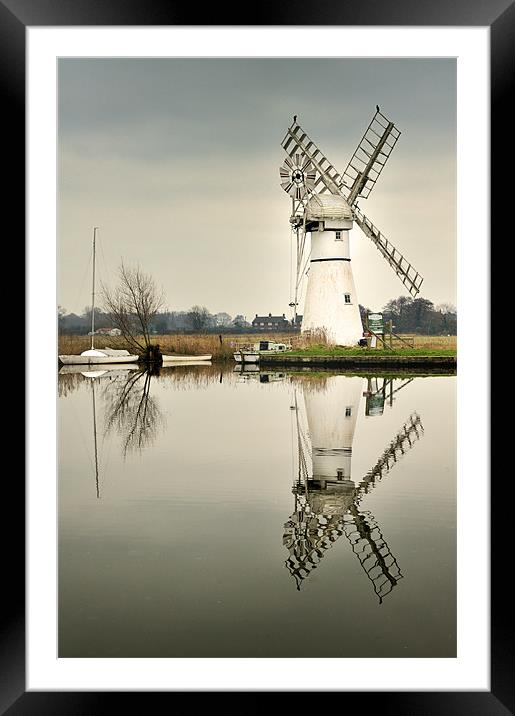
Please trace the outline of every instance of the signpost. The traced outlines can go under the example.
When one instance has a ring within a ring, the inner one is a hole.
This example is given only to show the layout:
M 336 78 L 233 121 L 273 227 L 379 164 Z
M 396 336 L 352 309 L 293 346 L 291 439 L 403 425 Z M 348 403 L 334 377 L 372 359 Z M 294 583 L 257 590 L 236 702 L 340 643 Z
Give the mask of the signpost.
M 365 317 L 368 344 L 370 348 L 376 348 L 378 339 L 386 350 L 388 343 L 390 351 L 394 351 L 394 339 L 404 345 L 410 348 L 414 348 L 414 338 L 402 337 L 393 332 L 393 322 L 390 318 L 386 323 L 382 313 L 367 313 Z
M 377 336 L 384 336 L 384 330 L 383 313 L 367 313 L 367 328 L 372 334 L 369 344 L 371 348 L 377 348 Z
M 369 330 L 376 334 L 384 335 L 384 330 L 383 313 L 368 313 L 368 326 Z

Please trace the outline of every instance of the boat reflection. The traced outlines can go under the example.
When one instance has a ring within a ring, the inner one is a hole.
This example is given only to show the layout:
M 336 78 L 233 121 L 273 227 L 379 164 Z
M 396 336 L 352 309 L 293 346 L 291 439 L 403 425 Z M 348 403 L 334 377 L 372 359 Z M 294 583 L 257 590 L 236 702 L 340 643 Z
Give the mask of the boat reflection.
M 103 442 L 109 433 L 116 432 L 121 437 L 122 453 L 125 458 L 130 450 L 141 450 L 151 445 L 160 429 L 164 427 L 164 417 L 156 400 L 150 393 L 152 372 L 141 370 L 137 364 L 98 364 L 92 368 L 84 370 L 84 366 L 68 365 L 62 366 L 58 374 L 59 395 L 66 395 L 84 385 L 85 380 L 90 386 L 92 403 L 91 418 L 93 441 L 93 463 L 95 476 L 96 496 L 100 499 L 100 463 L 98 431 L 98 413 L 97 398 L 99 393 L 103 404 Z
M 65 365 L 60 368 L 58 376 L 59 395 L 65 395 L 83 385 L 85 380 L 89 383 L 91 389 L 92 407 L 93 459 L 95 478 L 96 497 L 100 499 L 99 453 L 98 444 L 96 386 L 101 384 L 104 391 L 107 386 L 117 382 L 128 382 L 133 374 L 139 374 L 138 364 L 97 364 L 94 368 L 84 369 L 84 366 L 76 365 Z
M 237 364 L 233 369 L 233 373 L 237 375 L 239 382 L 254 381 L 262 383 L 269 383 L 283 380 L 288 376 L 285 372 L 265 370 L 260 370 L 258 364 L 248 363 L 241 364 Z
M 393 394 L 412 381 L 403 381 L 395 390 L 392 379 L 377 386 L 376 379 L 333 375 L 318 383 L 314 380 L 305 381 L 301 391 L 295 387 L 291 411 L 294 418 L 298 457 L 296 475 L 293 486 L 294 512 L 284 526 L 283 543 L 290 553 L 285 564 L 300 591 L 303 582 L 318 565 L 328 549 L 344 534 L 380 601 L 391 592 L 403 576 L 377 521 L 370 512 L 362 509 L 361 503 L 366 496 L 390 471 L 398 461 L 423 436 L 423 428 L 419 414 L 413 413 L 407 419 L 368 473 L 360 480 L 352 479 L 352 446 L 361 397 L 366 396 L 365 412 L 367 416 L 382 415 L 386 396 L 393 403 Z

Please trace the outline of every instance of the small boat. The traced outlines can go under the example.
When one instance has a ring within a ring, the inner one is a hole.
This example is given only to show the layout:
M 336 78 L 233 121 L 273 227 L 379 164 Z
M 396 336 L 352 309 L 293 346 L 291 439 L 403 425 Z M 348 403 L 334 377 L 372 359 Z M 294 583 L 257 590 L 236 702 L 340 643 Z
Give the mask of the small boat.
M 280 354 L 291 350 L 292 348 L 291 344 L 275 342 L 267 340 L 263 340 L 253 344 L 244 344 L 235 348 L 234 357 L 237 363 L 259 363 L 260 357 L 263 354 Z
M 126 350 L 118 350 L 109 348 L 97 349 L 94 346 L 94 338 L 95 330 L 94 326 L 95 304 L 95 257 L 96 237 L 97 227 L 94 227 L 93 236 L 92 302 L 91 321 L 91 348 L 83 352 L 79 355 L 59 355 L 58 357 L 61 364 L 66 365 L 91 365 L 115 363 L 137 363 L 140 358 L 136 355 L 131 354 Z
M 92 348 L 83 352 L 79 355 L 59 355 L 59 361 L 64 365 L 93 365 L 114 363 L 115 364 L 134 363 L 138 361 L 138 356 L 130 354 L 127 350 L 118 350 L 107 348 L 99 349 Z
M 187 364 L 195 362 L 205 362 L 211 360 L 212 356 L 211 354 L 207 355 L 196 355 L 162 354 L 162 360 L 164 365 L 175 363 Z

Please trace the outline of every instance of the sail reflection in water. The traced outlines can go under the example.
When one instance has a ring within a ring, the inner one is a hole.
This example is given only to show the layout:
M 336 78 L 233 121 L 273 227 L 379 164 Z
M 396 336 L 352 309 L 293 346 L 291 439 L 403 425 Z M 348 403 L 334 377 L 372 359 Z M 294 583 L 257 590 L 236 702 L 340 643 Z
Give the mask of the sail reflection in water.
M 394 393 L 409 384 L 410 380 L 404 381 L 395 389 L 393 380 L 383 379 L 380 385 L 375 377 L 367 379 L 339 375 L 327 377 L 323 382 L 304 380 L 302 391 L 295 388 L 291 410 L 294 421 L 297 446 L 297 473 L 293 487 L 295 502 L 293 514 L 284 526 L 283 542 L 290 554 L 285 564 L 295 580 L 299 591 L 303 582 L 318 565 L 326 552 L 344 534 L 351 546 L 381 603 L 403 576 L 397 561 L 373 515 L 360 507 L 363 499 L 377 483 L 385 477 L 398 461 L 423 435 L 423 428 L 419 414 L 414 413 L 409 416 L 369 472 L 360 481 L 352 477 L 352 449 L 357 418 L 362 395 L 366 397 L 365 414 L 369 416 L 382 415 L 386 398 L 392 406 Z

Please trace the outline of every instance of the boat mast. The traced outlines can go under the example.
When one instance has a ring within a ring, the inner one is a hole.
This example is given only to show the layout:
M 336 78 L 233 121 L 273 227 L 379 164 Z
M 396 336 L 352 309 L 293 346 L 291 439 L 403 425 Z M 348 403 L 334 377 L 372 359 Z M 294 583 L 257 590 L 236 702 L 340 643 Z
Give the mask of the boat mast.
M 92 378 L 91 382 L 92 394 L 93 410 L 94 444 L 95 468 L 96 494 L 97 498 L 101 497 L 100 496 L 99 491 L 99 482 L 98 461 L 97 438 L 96 416 L 95 401 L 95 391 L 94 386 L 95 378 Z
M 92 304 L 91 327 L 91 349 L 94 350 L 94 321 L 95 299 L 95 255 L 96 233 L 98 227 L 94 227 L 93 240 L 93 261 L 92 284 Z

